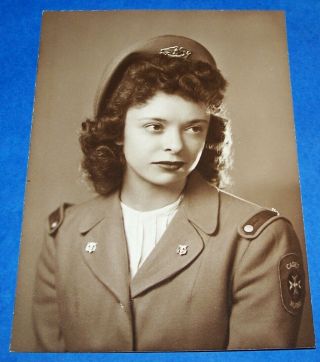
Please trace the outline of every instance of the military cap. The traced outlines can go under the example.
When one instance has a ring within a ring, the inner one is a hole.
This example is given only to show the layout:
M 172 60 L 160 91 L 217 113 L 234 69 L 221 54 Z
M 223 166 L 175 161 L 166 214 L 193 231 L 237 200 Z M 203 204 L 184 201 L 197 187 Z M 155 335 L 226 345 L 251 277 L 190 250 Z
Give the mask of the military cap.
M 216 63 L 212 55 L 205 47 L 195 40 L 183 36 L 171 35 L 162 35 L 135 44 L 122 52 L 108 65 L 103 74 L 96 96 L 94 107 L 94 116 L 100 116 L 101 114 L 103 105 L 102 103 L 111 96 L 115 88 L 120 80 L 122 75 L 127 68 L 137 57 L 143 54 L 163 54 L 169 57 L 180 58 L 195 61 L 201 61 L 210 64 L 215 69 L 217 68 Z

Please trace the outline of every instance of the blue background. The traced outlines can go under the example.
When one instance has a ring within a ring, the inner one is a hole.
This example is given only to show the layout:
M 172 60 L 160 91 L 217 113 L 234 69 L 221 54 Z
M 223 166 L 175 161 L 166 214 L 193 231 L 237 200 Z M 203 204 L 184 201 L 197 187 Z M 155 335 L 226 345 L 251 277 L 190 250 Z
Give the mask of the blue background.
M 135 360 L 180 361 L 200 360 L 205 361 L 248 361 L 263 360 L 276 361 L 282 359 L 288 361 L 304 360 L 315 361 L 320 360 L 320 352 L 316 350 L 233 352 L 162 353 L 98 354 L 54 354 L 10 353 L 9 348 L 13 313 L 21 228 L 31 126 L 42 10 L 74 10 L 143 9 L 167 9 L 284 10 L 286 14 L 291 78 L 298 152 L 303 208 L 315 330 L 316 336 L 319 328 L 319 296 L 320 292 L 319 253 L 320 210 L 319 203 L 319 183 L 317 178 L 320 174 L 319 160 L 320 142 L 317 111 L 320 104 L 320 79 L 319 75 L 320 37 L 320 0 L 300 1 L 253 1 L 231 1 L 197 0 L 181 2 L 177 0 L 119 1 L 76 1 L 68 0 L 44 1 L 2 0 L 0 6 L 0 67 L 0 117 L 1 121 L 0 156 L 1 171 L 0 188 L 1 202 L 0 221 L 0 361 L 131 361 Z

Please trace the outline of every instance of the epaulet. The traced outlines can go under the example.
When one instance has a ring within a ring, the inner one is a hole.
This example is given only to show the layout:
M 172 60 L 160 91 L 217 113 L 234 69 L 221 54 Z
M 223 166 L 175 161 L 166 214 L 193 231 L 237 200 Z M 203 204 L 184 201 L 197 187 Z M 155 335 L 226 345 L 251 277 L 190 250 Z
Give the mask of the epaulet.
M 278 211 L 274 209 L 268 210 L 270 209 L 264 209 L 259 211 L 244 222 L 240 223 L 238 228 L 238 232 L 241 237 L 248 239 L 253 239 L 257 237 L 267 226 L 280 217 Z
M 65 213 L 65 210 L 69 207 L 73 205 L 68 203 L 63 203 L 62 205 L 50 214 L 48 218 L 49 226 L 49 234 L 51 235 L 55 234 L 58 229 L 61 225 L 63 221 Z

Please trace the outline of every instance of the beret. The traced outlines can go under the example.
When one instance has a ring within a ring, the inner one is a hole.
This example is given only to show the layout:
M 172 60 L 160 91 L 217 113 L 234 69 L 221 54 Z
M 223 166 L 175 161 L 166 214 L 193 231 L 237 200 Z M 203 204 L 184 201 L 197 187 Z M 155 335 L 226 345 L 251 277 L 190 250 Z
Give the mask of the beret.
M 107 98 L 111 96 L 122 75 L 127 68 L 134 60 L 138 55 L 147 54 L 145 55 L 159 54 L 163 54 L 170 57 L 186 59 L 193 61 L 201 61 L 210 64 L 212 68 L 216 69 L 217 67 L 214 58 L 206 48 L 198 42 L 192 39 L 183 36 L 173 35 L 161 35 L 135 44 L 126 49 L 116 57 L 113 60 L 106 68 L 101 79 L 96 96 L 94 104 L 94 113 L 95 117 L 100 117 L 103 107 L 103 103 Z

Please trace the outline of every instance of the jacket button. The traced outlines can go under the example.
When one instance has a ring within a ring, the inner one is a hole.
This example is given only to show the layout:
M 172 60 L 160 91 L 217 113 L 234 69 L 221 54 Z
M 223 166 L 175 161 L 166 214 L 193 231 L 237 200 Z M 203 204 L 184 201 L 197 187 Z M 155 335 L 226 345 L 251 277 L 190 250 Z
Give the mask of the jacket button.
M 121 303 L 119 303 L 120 308 L 123 309 L 124 309 L 124 305 Z

